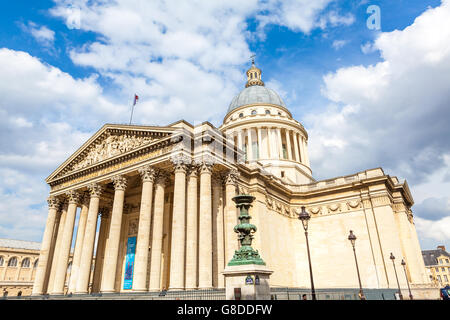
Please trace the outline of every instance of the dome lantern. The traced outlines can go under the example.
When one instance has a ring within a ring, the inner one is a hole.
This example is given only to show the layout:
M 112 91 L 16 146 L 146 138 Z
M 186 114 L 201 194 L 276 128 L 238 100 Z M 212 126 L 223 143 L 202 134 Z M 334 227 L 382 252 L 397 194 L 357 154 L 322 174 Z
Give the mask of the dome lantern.
M 264 86 L 264 82 L 261 79 L 261 70 L 255 66 L 255 62 L 253 56 L 252 58 L 252 66 L 248 69 L 246 73 L 247 75 L 247 82 L 245 87 L 247 88 L 251 86 Z

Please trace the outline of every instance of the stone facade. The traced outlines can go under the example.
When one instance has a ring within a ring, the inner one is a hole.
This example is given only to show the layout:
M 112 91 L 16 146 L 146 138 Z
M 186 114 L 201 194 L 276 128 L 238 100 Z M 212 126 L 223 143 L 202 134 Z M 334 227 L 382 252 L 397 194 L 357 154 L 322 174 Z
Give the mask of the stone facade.
M 45 180 L 50 185 L 49 210 L 33 291 L 34 295 L 62 293 L 64 280 L 63 270 L 68 264 L 68 248 L 72 246 L 70 234 L 77 232 L 73 259 L 77 277 L 71 281 L 70 293 L 88 293 L 88 278 L 93 277 L 92 292 L 118 292 L 199 289 L 225 287 L 224 268 L 238 248 L 238 240 L 233 228 L 238 223 L 236 206 L 231 199 L 238 193 L 250 194 L 256 198 L 249 213 L 258 229 L 252 244 L 273 272 L 270 282 L 272 286 L 295 287 L 309 287 L 309 272 L 304 232 L 298 216 L 303 205 L 310 214 L 309 239 L 316 288 L 356 288 L 358 284 L 351 243 L 346 239 L 350 229 L 357 235 L 356 249 L 363 288 L 396 288 L 397 284 L 392 263 L 389 258 L 391 252 L 396 256 L 399 272 L 401 257 L 407 262 L 407 277 L 412 286 L 426 288 L 430 283 L 422 257 L 411 208 L 414 203 L 407 184 L 377 168 L 318 182 L 313 178 L 308 152 L 308 135 L 301 123 L 295 120 L 283 103 L 269 103 L 243 92 L 238 100 L 247 102 L 242 106 L 234 102 L 219 129 L 208 122 L 193 126 L 184 120 L 162 127 L 106 124 Z M 247 87 L 264 86 L 259 69 L 252 67 L 248 73 Z M 407 288 L 406 278 L 399 276 L 401 288 Z M 80 212 L 80 224 L 74 227 L 76 212 Z M 99 240 L 95 244 L 95 231 L 100 223 Z M 98 262 L 92 270 L 93 251 Z

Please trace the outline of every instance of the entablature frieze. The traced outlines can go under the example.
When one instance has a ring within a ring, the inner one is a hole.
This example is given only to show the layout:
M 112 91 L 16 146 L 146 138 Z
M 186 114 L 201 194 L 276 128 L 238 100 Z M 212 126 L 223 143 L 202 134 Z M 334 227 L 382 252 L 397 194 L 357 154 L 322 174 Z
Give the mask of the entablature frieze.
M 161 162 L 165 160 L 161 157 L 165 156 L 169 157 L 172 150 L 172 146 L 170 140 L 163 141 L 160 141 L 127 154 L 114 158 L 108 160 L 103 163 L 98 164 L 94 166 L 78 172 L 76 172 L 50 182 L 49 183 L 53 192 L 90 180 L 104 176 L 123 169 L 135 167 L 148 160 L 155 160 L 155 162 Z

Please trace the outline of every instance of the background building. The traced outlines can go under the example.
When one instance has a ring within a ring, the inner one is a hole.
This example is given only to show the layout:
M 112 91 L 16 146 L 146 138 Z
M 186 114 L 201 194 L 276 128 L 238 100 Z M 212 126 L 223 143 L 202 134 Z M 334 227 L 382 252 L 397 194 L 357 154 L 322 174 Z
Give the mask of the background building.
M 423 258 L 431 280 L 437 285 L 441 287 L 445 287 L 446 285 L 450 285 L 450 254 L 446 250 L 445 246 L 438 246 L 436 250 L 423 250 L 422 252 Z
M 63 295 L 73 234 L 77 233 L 68 291 L 77 294 L 89 293 L 89 278 L 93 279 L 92 291 L 105 293 L 224 288 L 222 271 L 238 247 L 237 237 L 233 229 L 238 222 L 235 204 L 231 199 L 239 192 L 257 197 L 250 211 L 252 222 L 259 228 L 252 243 L 272 270 L 271 283 L 273 287 L 308 288 L 310 284 L 308 261 L 304 231 L 298 216 L 303 205 L 311 215 L 309 226 L 309 239 L 315 284 L 317 288 L 358 288 L 358 281 L 352 247 L 347 237 L 351 229 L 357 236 L 356 249 L 363 288 L 396 289 L 398 281 L 407 298 L 407 280 L 411 285 L 414 297 L 431 297 L 435 291 L 425 268 L 411 210 L 414 202 L 407 183 L 387 174 L 378 168 L 320 181 L 314 180 L 308 156 L 308 134 L 302 124 L 295 120 L 278 94 L 264 85 L 259 68 L 253 64 L 247 72 L 247 85 L 232 101 L 222 124 L 218 129 L 208 122 L 194 126 L 182 120 L 167 126 L 145 126 L 106 124 L 45 180 L 50 185 L 49 210 L 33 291 L 34 295 L 44 294 Z M 406 261 L 406 275 L 402 271 L 401 260 Z M 396 258 L 395 262 L 389 259 L 391 252 Z M 92 268 L 94 256 L 98 263 Z M 99 229 L 98 241 L 94 236 Z
M 5 292 L 8 292 L 8 296 L 14 296 L 21 295 L 25 296 L 31 294 L 34 279 L 37 267 L 40 250 L 40 242 L 35 242 L 6 239 L 0 239 L 0 295 L 3 296 Z
M 5 295 L 6 291 L 8 297 L 17 296 L 27 296 L 31 295 L 34 281 L 38 264 L 38 260 L 40 252 L 41 243 L 28 241 L 7 239 L 0 239 L 0 297 Z M 68 282 L 70 279 L 73 254 L 71 252 L 68 262 L 64 292 L 67 293 L 68 286 Z M 90 282 L 90 287 L 93 285 Z

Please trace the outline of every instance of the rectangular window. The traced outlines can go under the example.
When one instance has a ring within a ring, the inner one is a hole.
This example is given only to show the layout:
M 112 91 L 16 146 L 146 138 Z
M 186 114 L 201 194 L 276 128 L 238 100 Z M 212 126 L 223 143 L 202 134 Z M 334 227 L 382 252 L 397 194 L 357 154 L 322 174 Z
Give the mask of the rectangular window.
M 441 271 L 445 272 L 445 268 L 443 267 L 442 266 Z
M 439 282 L 443 281 L 441 280 L 441 276 L 439 274 L 437 277 Z
M 435 271 L 438 272 L 439 272 L 439 268 L 437 267 L 435 267 Z
M 444 281 L 447 282 L 448 282 L 448 278 L 447 275 L 444 275 Z

